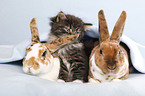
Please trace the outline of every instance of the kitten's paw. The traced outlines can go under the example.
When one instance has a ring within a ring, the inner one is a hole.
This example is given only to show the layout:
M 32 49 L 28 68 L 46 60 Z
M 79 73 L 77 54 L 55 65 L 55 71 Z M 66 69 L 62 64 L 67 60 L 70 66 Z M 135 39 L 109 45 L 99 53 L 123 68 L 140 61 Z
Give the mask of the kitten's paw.
M 83 81 L 81 80 L 75 80 L 72 82 L 79 83 L 83 83 Z
M 64 80 L 60 79 L 58 79 L 57 82 L 66 82 Z

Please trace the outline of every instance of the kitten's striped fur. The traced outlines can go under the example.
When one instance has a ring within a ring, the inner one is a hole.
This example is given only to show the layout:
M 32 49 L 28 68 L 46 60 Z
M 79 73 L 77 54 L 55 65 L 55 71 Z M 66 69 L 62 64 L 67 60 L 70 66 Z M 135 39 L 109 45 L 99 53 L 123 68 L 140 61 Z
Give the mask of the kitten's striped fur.
M 84 46 L 82 42 L 82 39 L 84 35 L 84 24 L 82 20 L 74 16 L 70 15 L 65 15 L 65 14 L 61 12 L 55 17 L 51 18 L 51 31 L 49 35 L 48 43 L 51 42 L 51 41 L 61 37 L 67 37 L 68 35 L 79 34 L 79 38 L 74 42 L 73 43 L 63 47 L 64 48 L 60 48 L 55 54 L 59 57 L 60 61 L 60 66 L 61 66 L 59 75 L 59 79 L 61 79 L 65 81 L 65 82 L 69 82 L 77 80 L 81 80 L 82 82 L 86 82 L 89 80 L 87 79 L 88 73 L 88 58 L 85 53 L 84 50 Z

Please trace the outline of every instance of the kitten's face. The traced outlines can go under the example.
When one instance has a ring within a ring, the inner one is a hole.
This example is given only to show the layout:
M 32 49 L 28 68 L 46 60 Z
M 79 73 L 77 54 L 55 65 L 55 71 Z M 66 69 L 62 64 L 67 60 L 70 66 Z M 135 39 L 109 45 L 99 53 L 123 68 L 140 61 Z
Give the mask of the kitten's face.
M 64 13 L 60 12 L 56 17 L 52 18 L 51 19 L 52 22 L 51 23 L 52 28 L 51 29 L 51 34 L 52 32 L 55 36 L 59 37 L 63 37 L 69 35 L 76 34 L 80 34 L 81 37 L 83 37 L 85 29 L 84 31 L 84 23 L 80 18 L 70 15 L 65 15 Z

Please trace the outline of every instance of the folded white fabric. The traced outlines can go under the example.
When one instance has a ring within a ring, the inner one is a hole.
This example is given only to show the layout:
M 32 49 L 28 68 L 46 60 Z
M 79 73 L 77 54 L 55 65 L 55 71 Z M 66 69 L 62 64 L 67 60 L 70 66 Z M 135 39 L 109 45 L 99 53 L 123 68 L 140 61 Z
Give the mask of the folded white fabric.
M 137 70 L 140 72 L 145 73 L 145 57 L 144 59 L 145 55 L 145 46 L 139 44 L 135 42 L 129 38 L 127 36 L 123 35 L 121 41 L 124 43 L 129 47 L 130 51 L 131 60 L 133 65 L 136 69 Z
M 4 63 L 18 60 L 23 59 L 26 53 L 26 51 L 25 51 L 27 46 L 31 44 L 31 40 L 32 39 L 28 38 L 27 39 L 16 45 L 0 45 L 0 63 Z M 135 42 L 126 36 L 124 35 L 122 35 L 121 40 L 124 43 L 129 47 L 130 51 L 131 58 L 133 66 L 140 72 L 145 73 L 145 46 L 139 44 Z M 92 26 L 86 34 L 91 37 L 96 38 L 100 37 L 99 36 L 98 32 L 97 31 L 98 28 L 96 26 Z M 40 36 L 41 41 L 46 41 L 48 37 L 48 32 L 43 32 L 45 33 L 41 33 Z
M 19 60 L 24 58 L 24 57 L 26 53 L 26 47 L 31 44 L 31 40 L 32 39 L 28 38 L 18 44 L 16 45 L 0 45 L 0 63 L 5 63 Z M 48 37 L 48 32 L 43 32 L 45 33 L 40 34 L 40 37 L 41 41 L 46 41 Z

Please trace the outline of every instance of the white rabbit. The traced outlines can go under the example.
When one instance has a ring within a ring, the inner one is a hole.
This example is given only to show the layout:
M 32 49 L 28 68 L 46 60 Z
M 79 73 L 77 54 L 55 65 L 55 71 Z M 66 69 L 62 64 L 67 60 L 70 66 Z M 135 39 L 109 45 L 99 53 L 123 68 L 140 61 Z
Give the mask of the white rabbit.
M 60 62 L 58 57 L 51 55 L 61 47 L 74 41 L 75 41 L 75 38 L 78 38 L 78 35 L 71 35 L 67 37 L 59 38 L 55 40 L 48 44 L 49 43 L 40 43 L 38 31 L 36 23 L 36 18 L 33 18 L 30 23 L 31 34 L 32 36 L 32 45 L 28 46 L 26 50 L 27 53 L 24 59 L 23 60 L 23 71 L 28 74 L 35 75 L 41 78 L 47 79 L 53 81 L 57 81 L 58 79 L 59 72 L 60 66 Z
M 123 30 L 125 23 L 126 17 L 126 13 L 124 10 L 121 14 L 116 24 L 112 33 L 111 37 L 109 39 L 109 33 L 107 25 L 104 14 L 103 10 L 100 10 L 98 14 L 99 22 L 99 44 L 96 46 L 94 48 L 91 53 L 89 61 L 89 74 L 88 78 L 90 83 L 100 83 L 105 82 L 118 81 L 123 80 L 127 78 L 128 78 L 129 74 L 129 65 L 128 56 L 126 50 L 119 44 L 120 42 L 120 38 L 123 32 Z

